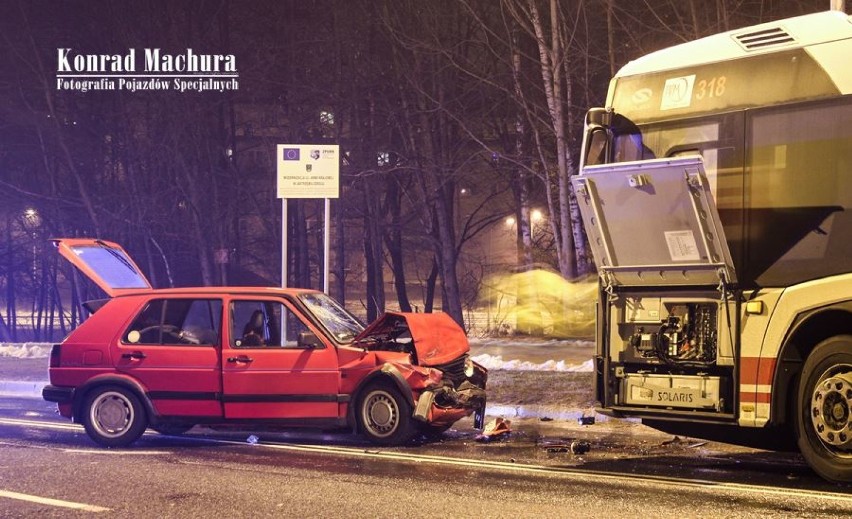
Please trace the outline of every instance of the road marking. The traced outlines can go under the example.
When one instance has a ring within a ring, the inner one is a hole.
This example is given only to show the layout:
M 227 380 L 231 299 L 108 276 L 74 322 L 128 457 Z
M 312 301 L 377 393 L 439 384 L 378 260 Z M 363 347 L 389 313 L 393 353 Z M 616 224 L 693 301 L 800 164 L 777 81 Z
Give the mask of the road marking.
M 83 432 L 82 426 L 78 424 L 68 424 L 8 418 L 0 418 L 0 424 L 25 426 L 35 428 L 59 430 L 70 430 L 79 432 Z M 58 449 L 63 452 L 81 454 L 122 455 L 167 455 L 171 453 L 167 451 L 119 450 L 95 449 Z M 4 444 L 13 445 L 6 442 L 0 442 L 0 444 Z
M 82 426 L 78 424 L 51 422 L 9 418 L 0 418 L 0 424 L 13 425 L 19 425 L 37 428 L 68 430 L 82 431 Z
M 776 488 L 767 486 L 722 482 L 692 478 L 683 478 L 577 469 L 495 461 L 444 457 L 425 455 L 397 453 L 344 447 L 269 443 L 259 443 L 255 445 L 282 450 L 318 453 L 329 453 L 381 459 L 480 468 L 493 468 L 515 472 L 550 473 L 587 480 L 591 477 L 601 480 L 621 481 L 628 479 L 635 481 L 661 483 L 676 483 L 680 488 L 685 487 L 708 489 L 720 489 L 734 492 L 751 494 L 756 493 L 789 497 L 825 499 L 847 503 L 852 503 L 852 495 L 829 492 L 788 488 Z M 237 445 L 246 445 L 246 443 L 226 440 L 212 440 Z
M 104 512 L 111 510 L 108 508 L 92 505 L 37 496 L 2 490 L 0 490 L 0 497 L 53 506 L 67 508 L 91 512 Z
M 62 452 L 78 454 L 120 455 L 167 455 L 172 454 L 172 452 L 166 451 L 155 451 L 147 450 L 149 451 L 135 450 L 91 449 L 62 449 Z
M 793 488 L 777 488 L 768 486 L 723 482 L 693 478 L 683 478 L 590 470 L 485 460 L 445 457 L 431 455 L 398 453 L 365 448 L 319 445 L 307 445 L 287 443 L 257 443 L 249 446 L 253 448 L 262 448 L 319 454 L 334 454 L 365 458 L 423 463 L 484 469 L 497 469 L 507 471 L 559 475 L 588 481 L 591 476 L 598 480 L 621 481 L 628 480 L 649 483 L 676 483 L 680 488 L 685 487 L 708 490 L 723 490 L 737 493 L 752 494 L 757 493 L 766 495 L 803 498 L 823 499 L 852 504 L 852 495 L 816 490 L 804 490 Z M 51 422 L 38 422 L 26 420 L 0 418 L 0 424 L 20 425 L 44 428 L 67 429 L 67 425 Z M 208 437 L 181 436 L 181 441 L 189 441 L 244 446 L 249 445 L 242 441 L 225 440 Z M 84 451 L 79 452 L 103 453 L 122 452 L 102 450 Z M 149 453 L 158 451 L 140 451 Z

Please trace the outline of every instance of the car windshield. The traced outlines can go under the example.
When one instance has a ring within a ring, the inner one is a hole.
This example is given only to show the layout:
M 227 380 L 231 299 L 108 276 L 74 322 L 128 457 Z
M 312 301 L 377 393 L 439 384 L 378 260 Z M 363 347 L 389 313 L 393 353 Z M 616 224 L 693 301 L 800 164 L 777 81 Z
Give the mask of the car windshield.
M 334 299 L 323 293 L 302 294 L 299 298 L 309 311 L 330 334 L 339 342 L 351 342 L 365 327 L 360 321 L 346 310 Z

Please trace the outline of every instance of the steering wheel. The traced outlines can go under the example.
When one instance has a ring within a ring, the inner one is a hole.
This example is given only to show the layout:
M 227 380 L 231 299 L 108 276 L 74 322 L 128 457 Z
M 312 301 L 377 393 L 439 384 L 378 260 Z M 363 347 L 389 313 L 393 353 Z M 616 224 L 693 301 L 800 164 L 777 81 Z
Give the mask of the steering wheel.
M 154 325 L 144 328 L 138 332 L 141 337 L 150 332 L 161 331 L 175 338 L 184 343 L 193 344 L 200 344 L 200 340 L 195 335 L 182 330 L 176 326 L 168 324 L 157 324 L 159 325 Z

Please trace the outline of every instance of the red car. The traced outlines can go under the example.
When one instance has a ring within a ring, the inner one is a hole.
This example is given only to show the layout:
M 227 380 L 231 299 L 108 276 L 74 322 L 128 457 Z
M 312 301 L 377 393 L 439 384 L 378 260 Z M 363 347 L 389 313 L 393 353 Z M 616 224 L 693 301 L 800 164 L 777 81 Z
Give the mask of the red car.
M 198 424 L 240 423 L 356 430 L 376 444 L 399 444 L 407 441 L 419 432 L 437 433 L 475 412 L 475 425 L 480 428 L 484 411 L 487 371 L 469 358 L 469 346 L 463 331 L 447 314 L 387 313 L 366 329 L 334 299 L 315 290 L 248 287 L 221 287 L 153 289 L 132 259 L 115 243 L 91 239 L 55 239 L 60 254 L 71 262 L 106 292 L 110 299 L 88 303 L 91 316 L 50 352 L 50 384 L 43 389 L 43 399 L 57 403 L 60 414 L 84 424 L 87 434 L 102 446 L 125 446 L 136 440 L 148 427 L 166 434 L 179 434 Z

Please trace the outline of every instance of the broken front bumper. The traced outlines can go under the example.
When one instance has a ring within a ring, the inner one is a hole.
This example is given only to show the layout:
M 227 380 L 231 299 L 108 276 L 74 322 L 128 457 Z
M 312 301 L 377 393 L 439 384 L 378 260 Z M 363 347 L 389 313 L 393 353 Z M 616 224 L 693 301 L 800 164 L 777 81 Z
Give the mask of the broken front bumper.
M 465 417 L 474 414 L 474 428 L 481 429 L 483 425 L 486 402 L 486 394 L 484 389 L 464 381 L 458 388 L 447 385 L 427 389 L 423 391 L 418 399 L 414 412 L 414 418 L 423 422 L 437 426 L 448 426 Z

